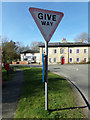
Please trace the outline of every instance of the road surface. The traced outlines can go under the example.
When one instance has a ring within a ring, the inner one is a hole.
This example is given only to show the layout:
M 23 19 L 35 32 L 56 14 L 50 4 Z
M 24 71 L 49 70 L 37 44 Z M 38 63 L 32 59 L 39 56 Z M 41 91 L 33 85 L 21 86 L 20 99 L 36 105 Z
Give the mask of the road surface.
M 84 95 L 85 97 L 88 101 L 89 102 L 90 102 L 88 96 L 88 92 L 90 88 L 89 83 L 88 85 L 89 82 L 88 81 L 89 75 L 88 77 L 88 72 L 90 68 L 89 66 L 88 68 L 88 64 L 74 64 L 72 65 L 49 65 L 49 70 L 53 72 L 57 72 L 56 73 L 66 77 L 67 78 L 73 82 L 81 91 Z

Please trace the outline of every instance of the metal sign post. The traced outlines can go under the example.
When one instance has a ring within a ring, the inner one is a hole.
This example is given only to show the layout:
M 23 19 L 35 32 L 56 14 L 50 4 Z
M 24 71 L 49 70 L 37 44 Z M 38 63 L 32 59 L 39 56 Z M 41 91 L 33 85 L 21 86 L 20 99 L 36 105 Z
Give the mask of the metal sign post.
M 42 54 L 42 65 L 43 63 L 42 67 L 43 65 L 42 69 L 42 73 L 43 77 L 42 75 L 43 82 L 44 84 L 44 73 L 45 75 L 44 70 L 44 54 Z
M 45 69 L 46 67 L 45 73 L 46 77 L 45 75 L 45 110 L 48 110 L 48 43 L 49 42 L 45 41 L 45 53 L 46 57 L 45 62 L 46 64 L 45 67 L 46 65 Z
M 48 43 L 50 40 L 57 27 L 61 20 L 64 14 L 61 12 L 54 11 L 41 9 L 37 8 L 30 7 L 29 10 L 33 18 L 42 34 L 45 40 L 45 74 L 44 72 L 45 76 L 45 110 L 48 110 Z

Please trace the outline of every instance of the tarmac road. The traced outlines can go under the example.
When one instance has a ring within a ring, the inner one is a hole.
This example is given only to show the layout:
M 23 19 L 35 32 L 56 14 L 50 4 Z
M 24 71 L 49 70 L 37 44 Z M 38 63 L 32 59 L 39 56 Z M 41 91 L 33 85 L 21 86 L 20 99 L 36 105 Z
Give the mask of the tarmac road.
M 88 95 L 88 91 L 90 91 L 90 85 L 88 84 L 89 82 L 89 78 L 90 78 L 88 74 L 88 72 L 90 69 L 90 67 L 88 67 L 88 64 L 80 64 L 66 65 L 61 65 L 57 64 L 59 65 L 49 65 L 48 69 L 51 71 L 66 77 L 67 78 L 75 84 L 81 91 L 87 100 L 89 102 L 90 102 L 89 99 Z

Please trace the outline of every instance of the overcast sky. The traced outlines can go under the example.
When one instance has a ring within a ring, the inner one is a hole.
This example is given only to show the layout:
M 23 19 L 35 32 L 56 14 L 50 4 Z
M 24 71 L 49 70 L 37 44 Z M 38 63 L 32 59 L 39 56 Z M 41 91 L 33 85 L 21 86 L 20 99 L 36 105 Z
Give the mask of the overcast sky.
M 33 41 L 40 41 L 44 42 L 45 41 L 38 28 L 31 15 L 29 11 L 29 7 L 33 7 L 50 10 L 62 12 L 64 13 L 64 16 L 61 21 L 51 39 L 50 42 L 61 42 L 62 38 L 66 38 L 68 42 L 73 41 L 76 36 L 77 35 L 83 32 L 87 32 L 88 34 L 88 2 L 43 2 L 45 3 L 39 2 L 3 2 L 2 5 L 2 33 L 3 37 L 7 37 L 10 39 L 8 40 L 18 41 L 24 44 L 25 45 L 31 45 L 29 44 Z

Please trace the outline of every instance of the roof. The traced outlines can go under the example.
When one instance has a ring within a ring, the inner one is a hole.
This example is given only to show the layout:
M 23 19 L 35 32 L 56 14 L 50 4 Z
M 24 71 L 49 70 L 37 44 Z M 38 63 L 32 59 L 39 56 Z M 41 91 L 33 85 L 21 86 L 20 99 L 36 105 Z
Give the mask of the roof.
M 57 42 L 55 43 L 50 43 L 49 42 L 48 47 L 83 47 L 88 46 L 86 47 L 90 46 L 90 43 L 86 43 L 78 42 L 74 42 L 70 43 L 72 42 L 68 43 L 70 42 L 64 43 Z M 41 45 L 38 47 L 45 47 L 45 45 Z
M 28 50 L 21 52 L 21 54 L 24 53 L 39 53 L 39 50 Z

